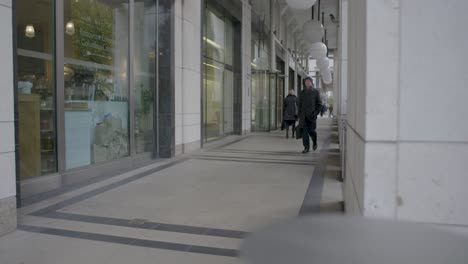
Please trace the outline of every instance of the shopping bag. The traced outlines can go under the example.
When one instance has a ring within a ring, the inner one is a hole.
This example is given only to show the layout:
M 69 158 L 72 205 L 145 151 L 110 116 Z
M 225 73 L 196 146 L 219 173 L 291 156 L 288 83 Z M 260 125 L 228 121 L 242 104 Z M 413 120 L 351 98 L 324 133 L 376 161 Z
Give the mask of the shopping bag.
M 295 133 L 296 139 L 301 139 L 303 134 L 303 128 L 301 127 L 296 127 L 295 129 Z

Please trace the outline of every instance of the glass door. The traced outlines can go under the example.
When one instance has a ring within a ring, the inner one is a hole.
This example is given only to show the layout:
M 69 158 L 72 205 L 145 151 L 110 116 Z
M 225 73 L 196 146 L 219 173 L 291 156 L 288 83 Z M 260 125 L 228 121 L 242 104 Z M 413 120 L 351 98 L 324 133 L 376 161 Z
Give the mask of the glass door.
M 276 98 L 276 110 L 277 116 L 276 123 L 277 127 L 281 127 L 281 125 L 283 117 L 283 102 L 285 97 L 284 94 L 284 76 L 278 74 L 277 77 L 277 81 Z
M 134 111 L 134 134 L 135 150 L 137 154 L 148 152 L 152 152 L 156 147 L 155 137 L 156 132 L 154 118 L 157 114 L 155 102 L 158 93 L 157 88 L 156 68 L 157 58 L 156 53 L 157 44 L 156 40 L 158 20 L 157 14 L 158 8 L 156 0 L 151 1 L 143 0 L 134 0 L 134 42 L 133 48 L 134 52 L 133 59 L 134 79 L 133 77 Z
M 202 120 L 204 128 L 203 137 L 203 141 L 209 141 L 217 139 L 234 132 L 234 78 L 233 65 L 234 61 L 233 57 L 234 43 L 234 24 L 227 16 L 226 18 L 224 11 L 215 8 L 207 4 L 205 12 L 206 19 L 203 28 L 204 51 L 203 84 L 203 113 Z
M 269 81 L 268 85 L 269 89 L 269 100 L 270 102 L 269 109 L 270 116 L 269 131 L 278 129 L 276 119 L 277 121 L 277 111 L 276 109 L 277 99 L 276 95 L 277 91 L 277 74 L 275 73 L 270 73 L 269 76 Z
M 278 87 L 280 81 L 276 73 L 270 73 L 266 71 L 255 71 L 252 75 L 252 124 L 253 130 L 260 131 L 269 131 L 278 129 L 280 127 L 282 118 L 282 103 L 283 99 L 282 97 L 283 93 L 282 89 Z M 281 80 L 281 87 L 284 85 L 284 80 Z
M 233 72 L 229 70 L 225 69 L 224 72 L 224 79 L 223 84 L 224 82 L 223 97 L 223 118 L 224 130 L 224 134 L 232 134 L 234 131 L 234 108 L 233 110 L 234 102 Z
M 269 74 L 265 71 L 257 71 L 252 73 L 252 125 L 254 130 L 259 131 L 270 131 L 270 101 Z
M 204 66 L 204 117 L 206 138 L 208 141 L 222 136 L 224 132 L 223 113 L 223 102 L 224 68 L 223 64 L 214 61 L 209 59 L 205 59 Z

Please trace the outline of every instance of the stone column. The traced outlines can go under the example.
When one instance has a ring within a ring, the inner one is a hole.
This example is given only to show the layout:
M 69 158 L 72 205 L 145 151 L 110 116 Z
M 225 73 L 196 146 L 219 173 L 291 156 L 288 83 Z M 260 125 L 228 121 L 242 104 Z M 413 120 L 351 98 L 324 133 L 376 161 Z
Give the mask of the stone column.
M 0 56 L 2 59 L 0 74 L 0 89 L 2 96 L 0 96 L 0 133 L 2 137 L 0 141 L 0 167 L 3 171 L 0 175 L 0 236 L 15 230 L 17 222 L 16 211 L 16 186 L 15 145 L 14 90 L 13 48 L 12 29 L 12 0 L 0 1 L 0 32 L 4 33 L 0 41 Z
M 285 54 L 285 76 L 284 80 L 285 92 L 284 94 L 286 95 L 289 94 L 289 67 L 290 69 L 289 62 L 290 58 L 290 54 L 286 49 Z
M 202 89 L 201 45 L 202 31 L 201 27 L 202 11 L 202 4 L 201 0 L 193 0 L 187 1 L 179 0 L 175 0 L 175 48 L 175 76 L 175 105 L 176 119 L 175 117 L 176 129 L 175 133 L 176 139 L 176 148 L 178 154 L 189 152 L 199 148 L 202 140 L 201 129 L 201 111 Z
M 278 19 L 275 15 L 275 4 L 276 0 L 270 0 L 270 71 L 275 73 L 276 69 L 276 43 L 275 36 L 273 32 L 275 29 L 275 25 L 276 19 Z
M 460 1 L 449 4 L 434 0 L 392 1 L 376 0 L 349 0 L 348 57 L 349 62 L 348 73 L 347 141 L 345 198 L 347 212 L 400 220 L 439 224 L 459 230 L 468 230 L 467 192 L 468 180 L 468 124 L 465 120 L 468 113 L 466 105 L 468 76 L 465 72 L 468 55 L 465 49 L 468 45 L 468 36 L 464 27 L 468 22 L 465 12 L 468 8 L 468 2 Z M 440 77 L 444 78 L 443 88 L 440 84 Z
M 336 113 L 340 119 L 346 119 L 347 107 L 348 74 L 348 8 L 348 0 L 340 0 L 340 21 L 338 39 L 338 78 L 336 78 L 338 81 L 338 90 L 339 90 L 337 99 L 338 105 Z
M 242 95 L 243 99 L 242 106 L 243 110 L 242 119 L 242 133 L 245 134 L 250 133 L 251 129 L 251 63 L 251 6 L 247 0 L 242 0 L 242 29 L 241 33 L 242 37 L 242 76 Z

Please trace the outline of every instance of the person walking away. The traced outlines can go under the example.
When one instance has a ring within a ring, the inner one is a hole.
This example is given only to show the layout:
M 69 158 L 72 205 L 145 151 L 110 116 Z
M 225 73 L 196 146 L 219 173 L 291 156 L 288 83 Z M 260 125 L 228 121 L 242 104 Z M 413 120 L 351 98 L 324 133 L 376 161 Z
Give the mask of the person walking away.
M 328 108 L 329 110 L 329 117 L 332 118 L 333 118 L 333 104 L 330 104 Z
M 295 94 L 294 90 L 290 89 L 288 96 L 284 99 L 283 108 L 283 121 L 286 131 L 286 138 L 289 138 L 289 127 L 292 126 L 292 136 L 294 139 L 295 135 L 295 125 L 297 118 L 297 98 Z
M 299 94 L 298 104 L 299 126 L 302 130 L 303 134 L 302 135 L 304 149 L 302 153 L 306 153 L 310 152 L 310 141 L 309 136 L 312 137 L 314 152 L 317 148 L 317 134 L 316 130 L 317 116 L 321 112 L 322 108 L 322 104 L 319 91 L 313 88 L 313 82 L 311 77 L 307 76 L 303 81 L 304 87 L 303 91 Z

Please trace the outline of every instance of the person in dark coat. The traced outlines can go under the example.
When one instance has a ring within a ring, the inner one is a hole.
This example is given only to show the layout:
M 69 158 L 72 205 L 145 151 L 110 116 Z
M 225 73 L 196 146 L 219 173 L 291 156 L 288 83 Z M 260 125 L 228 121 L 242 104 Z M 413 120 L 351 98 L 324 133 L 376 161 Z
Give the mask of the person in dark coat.
M 289 138 L 289 127 L 292 126 L 292 136 L 294 139 L 295 135 L 295 125 L 297 118 L 297 98 L 295 94 L 294 90 L 290 90 L 288 96 L 284 99 L 283 108 L 283 120 L 286 131 L 286 138 Z
M 303 141 L 304 149 L 302 153 L 306 153 L 310 152 L 310 141 L 309 136 L 312 137 L 313 143 L 313 150 L 315 151 L 317 148 L 317 138 L 316 127 L 317 117 L 320 112 L 322 108 L 322 104 L 319 91 L 315 89 L 314 90 L 312 78 L 308 76 L 303 80 L 304 88 L 299 96 L 298 105 L 299 127 L 302 131 L 302 137 Z

